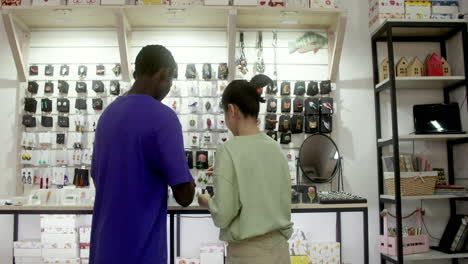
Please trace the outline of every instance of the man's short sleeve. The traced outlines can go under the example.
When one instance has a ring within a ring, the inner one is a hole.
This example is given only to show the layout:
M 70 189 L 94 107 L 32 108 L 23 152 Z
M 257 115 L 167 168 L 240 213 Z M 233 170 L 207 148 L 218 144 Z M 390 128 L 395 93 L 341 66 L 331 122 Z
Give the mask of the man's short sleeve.
M 173 186 L 184 183 L 191 182 L 193 179 L 189 170 L 185 154 L 183 142 L 182 129 L 179 121 L 177 117 L 174 113 L 172 113 L 163 127 L 156 131 L 149 137 L 145 140 L 150 142 L 143 142 L 145 151 L 146 158 L 149 166 L 162 176 L 166 178 L 169 186 Z

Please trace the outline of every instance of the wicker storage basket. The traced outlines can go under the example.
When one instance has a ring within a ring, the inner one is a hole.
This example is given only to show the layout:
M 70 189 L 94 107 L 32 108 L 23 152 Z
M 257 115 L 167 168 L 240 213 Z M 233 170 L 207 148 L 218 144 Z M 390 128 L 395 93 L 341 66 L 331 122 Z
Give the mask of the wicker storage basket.
M 438 171 L 432 171 L 430 172 L 400 172 L 400 187 L 402 196 L 433 195 L 435 187 L 438 177 Z M 393 172 L 385 172 L 384 174 L 385 180 L 386 194 L 393 195 L 395 194 L 395 180 Z

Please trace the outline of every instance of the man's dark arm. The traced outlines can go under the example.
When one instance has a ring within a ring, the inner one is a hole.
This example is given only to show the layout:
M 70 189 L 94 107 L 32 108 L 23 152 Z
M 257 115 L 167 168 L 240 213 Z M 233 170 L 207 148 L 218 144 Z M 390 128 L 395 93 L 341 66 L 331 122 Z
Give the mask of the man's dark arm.
M 195 185 L 194 181 L 191 181 L 191 182 L 179 184 L 171 187 L 173 192 L 173 194 L 175 199 L 178 204 L 184 207 L 188 207 L 192 202 L 194 197 L 195 191 Z

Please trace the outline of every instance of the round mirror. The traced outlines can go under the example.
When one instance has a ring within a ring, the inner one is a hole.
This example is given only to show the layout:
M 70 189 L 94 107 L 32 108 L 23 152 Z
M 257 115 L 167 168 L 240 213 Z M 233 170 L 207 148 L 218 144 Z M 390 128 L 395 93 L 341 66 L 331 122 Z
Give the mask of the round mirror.
M 316 134 L 307 138 L 303 143 L 300 149 L 299 156 L 299 164 L 303 177 L 299 178 L 301 184 L 308 183 L 326 183 L 331 181 L 335 176 L 339 170 L 340 156 L 338 149 L 334 141 L 326 135 L 322 134 Z

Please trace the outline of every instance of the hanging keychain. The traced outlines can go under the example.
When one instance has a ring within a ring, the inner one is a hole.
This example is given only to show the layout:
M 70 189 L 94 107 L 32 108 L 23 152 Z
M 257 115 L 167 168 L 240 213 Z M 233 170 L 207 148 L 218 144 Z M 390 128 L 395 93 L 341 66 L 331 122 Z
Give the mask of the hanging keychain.
M 267 90 L 266 93 L 270 95 L 276 95 L 278 91 L 277 82 L 278 77 L 277 74 L 277 32 L 274 31 L 273 34 L 273 40 L 272 44 L 274 53 L 274 67 L 273 76 L 274 74 L 273 82 L 267 86 Z
M 263 41 L 262 32 L 260 31 L 258 31 L 257 36 L 257 41 L 256 45 L 257 51 L 257 60 L 255 64 L 254 71 L 257 73 L 263 74 L 265 71 L 265 65 L 263 57 Z
M 247 65 L 247 61 L 245 55 L 245 50 L 244 37 L 244 33 L 242 32 L 240 32 L 240 39 L 239 37 L 240 45 L 240 57 L 237 62 L 237 65 L 240 72 L 244 75 L 248 73 Z

